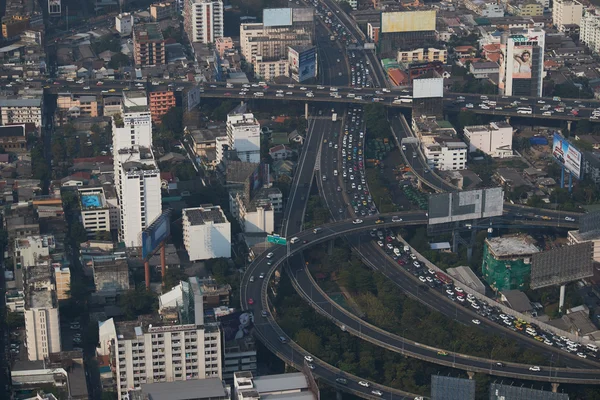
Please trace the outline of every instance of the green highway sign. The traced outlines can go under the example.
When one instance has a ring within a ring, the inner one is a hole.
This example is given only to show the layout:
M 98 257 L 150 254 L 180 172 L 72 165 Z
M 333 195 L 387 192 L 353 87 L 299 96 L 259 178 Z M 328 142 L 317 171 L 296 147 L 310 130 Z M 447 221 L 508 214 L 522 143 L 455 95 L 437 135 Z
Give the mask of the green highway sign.
M 268 242 L 280 245 L 286 245 L 287 243 L 287 239 L 278 235 L 267 235 L 267 242 Z

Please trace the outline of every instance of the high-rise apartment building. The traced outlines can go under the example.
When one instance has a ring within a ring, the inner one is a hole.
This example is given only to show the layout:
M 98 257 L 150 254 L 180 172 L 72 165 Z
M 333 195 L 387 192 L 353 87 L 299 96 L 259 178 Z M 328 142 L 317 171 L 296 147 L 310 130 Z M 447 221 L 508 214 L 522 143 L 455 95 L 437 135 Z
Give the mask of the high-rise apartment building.
M 590 11 L 586 10 L 584 15 L 581 20 L 580 27 L 580 40 L 588 46 L 592 52 L 596 53 L 600 53 L 600 15 L 596 15 L 595 11 Z
M 565 26 L 574 25 L 580 26 L 583 10 L 583 5 L 579 2 L 575 0 L 554 0 L 553 2 L 552 17 L 554 26 L 558 28 L 561 32 L 565 30 Z
M 260 163 L 260 124 L 253 114 L 246 112 L 246 105 L 240 105 L 227 116 L 226 128 L 228 140 L 229 149 L 236 150 L 241 161 L 256 163 Z
M 114 227 L 111 227 L 111 206 L 106 200 L 103 188 L 101 187 L 86 187 L 78 189 L 82 223 L 88 234 L 88 237 L 93 237 L 98 232 L 109 232 Z
M 220 206 L 214 206 L 210 205 L 193 208 L 182 209 L 183 241 L 191 261 L 205 260 L 222 257 L 231 258 L 231 226 Z
M 129 390 L 140 390 L 143 383 L 150 383 L 195 380 L 210 378 L 222 378 L 221 343 L 221 333 L 218 323 L 205 323 L 202 291 L 197 278 L 190 278 L 188 282 L 182 282 L 182 291 L 181 296 L 170 314 L 175 316 L 175 320 L 157 318 L 152 316 L 143 316 L 134 321 L 116 322 L 110 318 L 99 326 L 99 347 L 96 351 L 101 355 L 110 355 L 117 387 L 118 399 L 125 399 Z
M 115 29 L 119 32 L 121 36 L 128 36 L 132 34 L 134 23 L 134 16 L 130 13 L 120 13 L 115 18 Z
M 544 70 L 543 66 L 544 62 L 545 32 L 543 29 L 535 28 L 525 30 L 515 30 L 506 33 L 502 38 L 501 46 L 503 50 L 499 63 L 500 67 L 499 78 L 499 85 L 500 93 L 509 96 L 523 96 L 542 97 Z
M 27 268 L 25 272 L 25 313 L 24 311 L 28 360 L 33 361 L 43 360 L 53 353 L 61 352 L 60 327 L 58 300 L 51 268 L 49 262 L 43 262 Z
M 36 128 L 40 128 L 42 124 L 43 102 L 42 96 L 30 98 L 4 97 L 0 98 L 0 113 L 2 125 L 29 124 L 34 124 Z
M 147 66 L 162 65 L 166 64 L 165 40 L 162 33 L 159 23 L 147 23 L 134 26 L 133 33 L 134 55 L 135 66 Z
M 117 191 L 119 196 L 120 216 L 119 240 L 129 247 L 141 246 L 141 232 L 155 220 L 162 212 L 160 171 L 150 148 L 135 145 L 129 148 L 122 148 L 115 152 L 114 157 L 118 172 L 118 182 Z
M 184 30 L 190 42 L 210 43 L 214 43 L 216 39 L 224 36 L 224 25 L 223 0 L 185 0 L 184 5 Z

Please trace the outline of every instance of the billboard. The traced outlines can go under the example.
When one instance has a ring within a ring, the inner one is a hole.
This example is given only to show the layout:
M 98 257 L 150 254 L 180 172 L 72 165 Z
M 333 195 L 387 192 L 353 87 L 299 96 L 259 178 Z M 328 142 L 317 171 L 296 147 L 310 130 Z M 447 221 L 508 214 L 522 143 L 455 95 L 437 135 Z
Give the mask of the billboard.
M 381 25 L 380 33 L 386 33 L 418 32 L 421 31 L 436 31 L 436 10 L 427 10 L 425 11 L 411 11 L 383 12 L 381 15 Z
M 505 86 L 506 72 L 506 45 L 504 44 L 500 44 L 500 49 L 498 61 L 499 67 L 499 83 L 498 85 L 499 89 L 504 90 Z
M 185 111 L 190 111 L 197 107 L 200 103 L 201 99 L 201 90 L 199 85 L 191 87 L 184 93 L 184 105 Z
M 533 46 L 516 46 L 513 48 L 512 71 L 512 75 L 513 79 L 531 79 L 532 64 L 532 60 Z
M 263 27 L 280 26 L 291 26 L 293 21 L 292 16 L 292 8 L 273 8 L 269 9 L 263 9 Z
M 317 52 L 316 47 L 304 48 L 297 48 L 289 47 L 288 52 L 288 59 L 290 67 L 290 71 L 292 78 L 298 82 L 302 82 L 317 77 Z
M 142 231 L 142 259 L 148 259 L 158 247 L 162 241 L 166 240 L 170 235 L 170 218 L 171 210 L 166 210 L 153 221 L 147 228 Z
M 416 78 L 413 82 L 413 99 L 426 98 L 443 98 L 443 92 L 444 82 L 443 78 L 426 78 L 422 79 Z
M 537 253 L 532 256 L 531 277 L 530 288 L 535 289 L 556 285 L 560 285 L 577 280 L 593 276 L 593 249 L 594 245 L 592 241 L 569 246 L 565 246 L 548 251 Z
M 431 400 L 475 400 L 476 388 L 475 381 L 470 379 L 460 378 L 449 376 L 431 375 Z
M 600 231 L 600 211 L 593 212 L 587 213 L 579 217 L 579 233 L 582 234 L 595 231 Z
M 580 179 L 581 175 L 581 170 L 582 154 L 561 135 L 555 132 L 553 138 L 552 154 L 555 160 L 577 179 Z
M 490 393 L 489 400 L 503 400 L 507 399 L 514 400 L 569 400 L 569 395 L 566 393 L 556 393 L 548 391 L 540 390 L 522 386 L 514 385 L 507 385 L 499 383 L 491 383 L 489 390 Z
M 314 20 L 314 9 L 312 8 L 293 8 L 292 11 L 292 19 L 293 23 L 306 22 L 313 22 Z
M 428 213 L 429 217 L 429 224 L 438 224 L 498 216 L 502 215 L 503 211 L 503 189 L 499 187 L 495 188 L 483 189 L 449 193 L 434 194 L 429 197 Z
M 219 318 L 224 336 L 225 342 L 240 339 L 250 335 L 253 327 L 254 317 L 251 312 L 238 311 Z

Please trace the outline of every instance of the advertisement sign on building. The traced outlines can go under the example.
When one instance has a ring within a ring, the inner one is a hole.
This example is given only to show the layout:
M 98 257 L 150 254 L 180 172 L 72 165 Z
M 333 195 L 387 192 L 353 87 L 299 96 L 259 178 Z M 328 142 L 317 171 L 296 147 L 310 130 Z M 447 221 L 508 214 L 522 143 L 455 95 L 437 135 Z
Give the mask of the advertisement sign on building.
M 185 102 L 185 108 L 188 112 L 192 110 L 197 107 L 200 103 L 201 96 L 200 87 L 201 86 L 197 85 L 188 89 L 184 96 Z
M 443 92 L 444 82 L 443 78 L 428 78 L 420 79 L 418 78 L 413 81 L 413 99 L 424 98 L 443 98 Z
M 245 312 L 239 311 L 220 318 L 219 317 L 224 335 L 225 342 L 243 338 L 250 335 L 253 326 L 254 320 L 253 314 L 250 312 Z
M 552 154 L 555 160 L 577 179 L 580 179 L 581 175 L 581 168 L 582 154 L 563 137 L 559 133 L 554 133 L 552 150 Z
M 315 9 L 306 7 L 304 8 L 293 8 L 292 11 L 292 19 L 293 23 L 309 22 L 313 22 L 314 18 L 314 10 Z
M 531 79 L 532 65 L 532 46 L 515 46 L 513 53 L 512 67 L 513 71 L 513 79 Z
M 292 26 L 292 8 L 272 8 L 270 9 L 263 9 L 263 27 L 282 26 Z
M 297 48 L 290 47 L 288 50 L 288 59 L 290 67 L 290 71 L 292 78 L 298 82 L 302 82 L 317 76 L 317 52 L 315 47 Z
M 409 32 L 432 31 L 436 30 L 436 10 L 427 10 L 425 11 L 410 11 L 388 12 L 383 12 L 381 15 L 381 33 L 394 33 Z
M 161 242 L 167 239 L 170 235 L 170 210 L 167 210 L 157 217 L 154 222 L 144 230 L 142 232 L 142 258 L 146 260 L 151 256 L 154 251 L 158 248 Z
M 62 14 L 61 13 L 61 0 L 48 0 L 48 10 L 49 14 L 54 15 Z
M 429 197 L 428 217 L 429 215 L 429 225 L 485 218 L 503 215 L 503 207 L 504 193 L 501 187 L 496 188 L 481 189 L 449 193 L 434 194 Z

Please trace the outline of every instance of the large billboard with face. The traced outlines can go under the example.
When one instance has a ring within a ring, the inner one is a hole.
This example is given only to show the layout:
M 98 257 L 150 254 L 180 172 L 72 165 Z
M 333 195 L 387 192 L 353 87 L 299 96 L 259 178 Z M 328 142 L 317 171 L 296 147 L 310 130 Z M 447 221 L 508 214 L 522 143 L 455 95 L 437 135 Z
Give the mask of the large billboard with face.
M 224 335 L 225 342 L 243 338 L 250 335 L 253 327 L 254 317 L 251 312 L 238 311 L 219 318 Z
M 436 10 L 427 10 L 425 11 L 411 11 L 383 12 L 381 15 L 381 33 L 395 33 L 408 32 L 431 31 L 436 31 Z
M 500 46 L 500 51 L 498 60 L 499 68 L 499 89 L 504 90 L 505 86 L 506 72 L 506 45 L 502 44 Z
M 512 64 L 512 75 L 513 79 L 531 79 L 532 63 L 532 46 L 515 46 L 513 52 L 513 59 L 511 60 Z
M 563 137 L 559 133 L 554 133 L 552 150 L 552 154 L 555 160 L 560 164 L 565 167 L 566 170 L 579 180 L 581 176 L 581 170 L 582 154 Z

